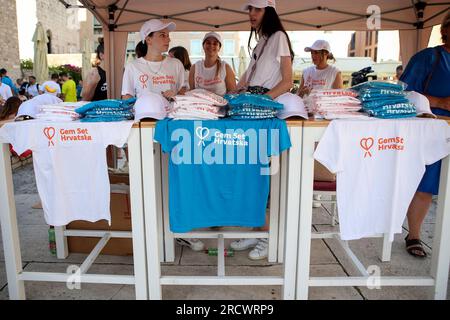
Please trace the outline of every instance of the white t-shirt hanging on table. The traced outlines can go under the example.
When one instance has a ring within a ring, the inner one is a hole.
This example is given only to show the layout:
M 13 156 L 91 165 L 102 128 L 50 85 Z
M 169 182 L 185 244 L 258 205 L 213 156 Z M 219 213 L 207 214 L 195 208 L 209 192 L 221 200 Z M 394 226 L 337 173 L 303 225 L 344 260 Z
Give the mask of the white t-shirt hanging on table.
M 335 66 L 329 65 L 326 68 L 321 70 L 316 68 L 316 66 L 312 66 L 307 68 L 303 71 L 303 75 L 304 85 L 309 88 L 317 90 L 332 89 L 332 87 L 337 75 L 340 71 Z
M 183 86 L 185 81 L 184 77 L 185 71 L 183 65 L 178 59 L 167 57 L 160 62 L 156 62 L 148 61 L 142 57 L 127 64 L 124 72 L 122 86 L 122 95 L 131 95 L 139 98 L 144 92 L 148 91 L 159 94 L 168 90 L 173 90 L 176 94 Z
M 287 37 L 282 31 L 278 31 L 271 36 L 268 40 L 264 37 L 260 39 L 253 52 L 253 56 L 245 75 L 249 77 L 254 64 L 257 63 L 255 72 L 250 81 L 249 86 L 260 86 L 271 89 L 277 85 L 282 79 L 281 70 L 281 57 L 290 57 L 289 47 Z M 261 57 L 258 56 L 264 47 Z M 264 46 L 265 41 L 269 41 L 265 47 Z M 259 58 L 256 63 L 255 57 Z
M 0 141 L 10 143 L 19 154 L 28 149 L 33 150 L 33 161 L 37 187 L 44 211 L 46 221 L 49 225 L 58 226 L 63 226 L 75 220 L 84 220 L 93 222 L 103 219 L 110 221 L 110 191 L 106 157 L 106 147 L 111 144 L 121 148 L 126 143 L 133 121 L 102 123 L 82 123 L 78 122 L 64 123 L 52 123 L 35 120 L 6 123 L 0 130 Z
M 226 75 L 226 67 L 227 63 L 221 59 L 221 66 L 217 77 L 216 78 L 217 64 L 209 68 L 205 67 L 204 60 L 202 60 L 195 63 L 195 74 L 194 78 L 195 84 L 195 88 L 205 89 L 218 95 L 222 96 L 226 94 L 226 85 L 225 81 Z
M 340 230 L 342 240 L 358 239 L 384 233 L 389 234 L 392 241 L 394 233 L 401 233 L 403 222 L 406 216 L 407 210 L 425 171 L 425 165 L 429 165 L 447 156 L 450 152 L 450 135 L 449 128 L 446 122 L 441 120 L 415 118 L 404 120 L 336 120 L 331 122 L 320 142 L 314 155 L 316 160 L 320 162 L 332 172 L 337 174 L 337 201 L 340 219 Z

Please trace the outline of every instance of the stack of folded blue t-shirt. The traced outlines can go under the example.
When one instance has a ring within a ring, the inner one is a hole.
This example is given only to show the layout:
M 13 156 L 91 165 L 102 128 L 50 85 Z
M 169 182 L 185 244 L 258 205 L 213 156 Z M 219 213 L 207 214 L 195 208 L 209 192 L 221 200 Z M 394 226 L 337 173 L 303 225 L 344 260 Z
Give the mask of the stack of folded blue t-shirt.
M 81 115 L 80 122 L 107 122 L 120 121 L 131 120 L 134 118 L 133 111 L 133 107 L 136 100 L 135 98 L 131 98 L 126 100 L 120 100 L 112 99 L 96 101 L 87 104 L 77 109 L 74 111 Z
M 415 105 L 409 102 L 404 91 L 404 86 L 400 83 L 394 83 L 378 81 L 369 81 L 353 87 L 351 88 L 358 92 L 358 98 L 362 103 L 363 110 L 372 116 L 385 119 L 415 117 L 417 113 Z
M 228 100 L 228 104 L 229 108 L 227 113 L 232 119 L 236 119 L 241 120 L 241 119 L 252 120 L 275 118 L 279 110 L 284 108 L 283 104 L 279 103 L 275 101 L 270 97 L 266 95 L 262 95 L 246 93 L 241 94 L 233 94 L 225 95 L 224 98 Z

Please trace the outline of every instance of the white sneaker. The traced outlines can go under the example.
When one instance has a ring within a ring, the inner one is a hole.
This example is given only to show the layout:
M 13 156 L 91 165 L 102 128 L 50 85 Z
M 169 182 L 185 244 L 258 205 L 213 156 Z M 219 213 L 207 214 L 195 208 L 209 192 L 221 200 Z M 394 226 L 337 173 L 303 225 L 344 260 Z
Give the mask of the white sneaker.
M 190 247 L 192 251 L 200 251 L 204 250 L 205 246 L 203 242 L 201 240 L 197 239 L 192 239 L 176 238 L 176 241 L 179 245 L 184 246 Z
M 249 259 L 254 260 L 260 260 L 264 259 L 268 257 L 268 239 L 259 239 L 259 240 L 255 248 L 249 252 L 249 256 L 248 254 Z
M 258 242 L 258 239 L 252 238 L 244 238 L 246 239 L 241 239 L 231 242 L 230 246 L 233 250 L 238 251 L 242 251 L 255 246 Z

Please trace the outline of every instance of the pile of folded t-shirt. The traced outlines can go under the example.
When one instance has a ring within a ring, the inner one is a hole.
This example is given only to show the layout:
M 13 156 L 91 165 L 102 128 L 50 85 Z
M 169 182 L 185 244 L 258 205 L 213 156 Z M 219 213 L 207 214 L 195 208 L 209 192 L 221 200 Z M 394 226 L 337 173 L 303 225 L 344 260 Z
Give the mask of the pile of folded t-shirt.
M 401 82 L 396 83 L 384 81 L 370 81 L 355 86 L 350 89 L 354 90 L 358 95 L 358 99 L 362 102 L 363 110 L 372 116 L 385 119 L 415 117 L 417 114 L 415 105 L 409 101 L 404 90 L 406 86 Z
M 311 114 L 316 118 L 333 120 L 331 119 L 350 118 L 356 118 L 367 117 L 367 114 L 358 111 L 362 108 L 360 100 L 357 99 L 357 93 L 346 89 L 325 89 L 321 90 L 314 90 L 304 99 L 307 110 Z
M 47 121 L 52 121 L 67 122 L 79 120 L 80 116 L 75 110 L 75 109 L 83 106 L 89 102 L 62 102 L 60 103 L 52 104 L 48 104 L 38 107 L 38 112 L 36 115 L 36 119 Z
M 222 97 L 203 89 L 196 89 L 189 91 L 184 95 L 180 95 L 173 97 L 174 100 L 167 117 L 180 120 L 216 120 L 226 115 L 225 106 L 229 103 Z
M 120 121 L 131 120 L 134 118 L 133 111 L 133 107 L 136 100 L 135 98 L 131 98 L 126 100 L 120 100 L 110 99 L 91 102 L 84 105 L 74 110 L 81 116 L 80 122 L 107 122 Z
M 262 95 L 246 93 L 240 94 L 229 94 L 224 96 L 228 101 L 228 114 L 232 119 L 236 119 L 241 120 L 248 119 L 250 120 L 267 119 L 276 117 L 278 112 L 284 108 L 284 105 L 280 103 L 275 101 L 270 97 L 266 95 Z

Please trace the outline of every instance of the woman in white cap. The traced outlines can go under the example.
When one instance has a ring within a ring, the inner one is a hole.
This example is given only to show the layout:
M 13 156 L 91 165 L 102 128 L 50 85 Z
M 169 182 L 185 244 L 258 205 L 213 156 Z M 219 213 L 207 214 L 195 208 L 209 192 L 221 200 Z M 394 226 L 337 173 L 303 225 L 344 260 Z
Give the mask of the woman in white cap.
M 147 52 L 145 56 L 137 59 L 127 64 L 123 77 L 122 88 L 122 93 L 123 99 L 134 97 L 139 98 L 142 94 L 147 93 L 160 94 L 168 100 L 177 95 L 184 83 L 184 68 L 181 62 L 177 59 L 164 56 L 163 53 L 167 52 L 169 48 L 170 38 L 169 33 L 177 28 L 174 22 L 164 23 L 157 19 L 153 19 L 144 23 L 140 31 L 140 35 L 143 43 L 147 44 Z
M 302 97 L 309 94 L 311 90 L 316 89 L 316 90 L 325 89 L 339 89 L 343 88 L 341 72 L 334 66 L 328 64 L 328 60 L 335 60 L 330 48 L 330 46 L 328 42 L 324 40 L 316 40 L 312 46 L 305 48 L 305 52 L 310 52 L 314 66 L 312 66 L 304 70 L 301 84 L 298 93 Z
M 256 94 L 265 94 L 277 101 L 284 104 L 286 109 L 286 103 L 291 105 L 288 107 L 297 108 L 291 104 L 298 104 L 298 108 L 304 108 L 300 98 L 290 93 L 289 92 L 293 85 L 292 70 L 292 62 L 294 57 L 294 53 L 288 36 L 275 9 L 275 1 L 267 0 L 251 0 L 246 3 L 243 9 L 248 11 L 251 27 L 251 31 L 249 39 L 249 49 L 254 34 L 258 42 L 251 55 L 252 60 L 248 68 L 242 77 L 238 84 L 238 91 L 245 91 Z M 255 247 L 249 253 L 249 258 L 253 260 L 265 259 L 268 255 L 268 239 L 240 239 L 230 244 L 231 248 L 237 251 Z
M 203 49 L 205 53 L 205 58 L 193 65 L 190 71 L 189 78 L 189 84 L 191 89 L 202 88 L 221 96 L 236 89 L 235 75 L 231 67 L 224 61 L 220 59 L 219 52 L 222 46 L 222 38 L 217 32 L 208 32 L 203 39 Z

